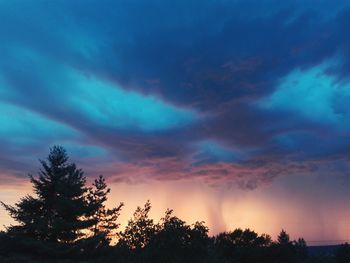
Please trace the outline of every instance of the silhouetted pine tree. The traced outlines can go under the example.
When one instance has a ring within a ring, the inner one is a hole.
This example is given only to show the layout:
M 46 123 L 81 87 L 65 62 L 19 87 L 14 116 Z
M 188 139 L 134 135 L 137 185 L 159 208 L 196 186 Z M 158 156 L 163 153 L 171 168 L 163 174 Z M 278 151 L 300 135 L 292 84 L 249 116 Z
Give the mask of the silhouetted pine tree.
M 96 238 L 107 244 L 116 236 L 116 232 L 120 224 L 116 222 L 120 214 L 121 208 L 125 204 L 121 203 L 116 207 L 110 209 L 106 208 L 105 203 L 107 200 L 107 196 L 110 192 L 110 188 L 108 188 L 104 178 L 101 174 L 98 179 L 94 179 L 93 188 L 90 188 L 88 198 L 89 202 L 93 207 L 93 212 L 90 218 L 92 219 L 93 225 L 90 229 L 93 238 Z
M 289 236 L 283 228 L 278 236 L 277 240 L 278 242 L 278 244 L 283 245 L 287 245 L 291 244 L 290 238 Z
M 300 261 L 298 262 L 306 262 L 308 255 L 307 246 L 306 241 L 302 238 L 297 239 L 299 240 L 293 241 L 293 245 L 294 245 L 298 260 Z
M 293 263 L 300 262 L 298 258 L 299 257 L 298 252 L 299 247 L 295 246 L 295 242 L 291 242 L 289 235 L 283 228 L 277 238 L 277 242 L 274 244 L 273 248 L 274 260 L 273 262 L 277 263 L 282 262 L 289 263 Z M 300 240 L 300 245 L 303 246 L 303 241 Z
M 88 215 L 92 213 L 93 209 L 87 201 L 86 197 L 88 189 L 85 186 L 86 181 L 81 169 L 77 169 L 75 163 L 68 163 L 68 157 L 64 148 L 55 145 L 51 150 L 46 161 L 40 160 L 42 166 L 37 178 L 29 175 L 36 197 L 30 196 L 26 196 L 13 206 L 2 204 L 9 213 L 19 224 L 19 226 L 11 226 L 9 230 L 40 240 L 56 243 L 71 243 L 83 236 L 82 230 L 92 226 L 93 221 L 86 219 Z

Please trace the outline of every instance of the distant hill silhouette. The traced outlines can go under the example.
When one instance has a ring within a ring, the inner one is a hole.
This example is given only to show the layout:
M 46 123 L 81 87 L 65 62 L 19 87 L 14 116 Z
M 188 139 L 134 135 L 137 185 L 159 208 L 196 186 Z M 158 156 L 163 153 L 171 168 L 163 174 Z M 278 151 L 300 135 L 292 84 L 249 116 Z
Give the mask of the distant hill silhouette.
M 341 246 L 339 245 L 320 245 L 318 246 L 307 246 L 308 254 L 311 255 L 328 254 L 334 254 L 334 252 Z

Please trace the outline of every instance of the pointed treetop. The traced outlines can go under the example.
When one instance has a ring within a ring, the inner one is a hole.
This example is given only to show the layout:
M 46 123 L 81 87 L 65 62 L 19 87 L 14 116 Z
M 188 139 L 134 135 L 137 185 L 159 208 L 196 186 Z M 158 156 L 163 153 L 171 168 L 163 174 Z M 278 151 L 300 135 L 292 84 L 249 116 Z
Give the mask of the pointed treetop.
M 48 161 L 54 166 L 60 166 L 66 163 L 68 160 L 69 159 L 66 150 L 61 146 L 56 146 L 56 145 L 51 148 L 50 147 L 50 152 L 48 156 Z
M 290 238 L 286 231 L 283 228 L 278 237 L 278 243 L 281 244 L 289 244 L 290 242 Z

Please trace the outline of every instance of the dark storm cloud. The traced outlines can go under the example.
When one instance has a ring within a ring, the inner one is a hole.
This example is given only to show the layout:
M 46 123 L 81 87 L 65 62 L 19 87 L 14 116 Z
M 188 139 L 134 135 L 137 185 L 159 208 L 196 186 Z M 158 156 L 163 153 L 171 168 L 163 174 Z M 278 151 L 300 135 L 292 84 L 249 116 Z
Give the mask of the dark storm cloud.
M 117 180 L 143 174 L 162 180 L 198 177 L 203 176 L 210 183 L 233 181 L 243 188 L 251 189 L 280 175 L 315 173 L 320 163 L 338 161 L 337 167 L 347 167 L 349 152 L 348 139 L 350 112 L 347 102 L 350 95 L 349 72 L 349 37 L 347 33 L 350 8 L 344 0 L 335 5 L 330 1 L 320 1 L 316 7 L 301 1 L 204 1 L 179 1 L 169 4 L 159 1 L 54 1 L 13 1 L 1 3 L 0 14 L 0 103 L 1 117 L 0 140 L 3 146 L 0 155 L 9 159 L 20 158 L 19 163 L 0 161 L 1 169 L 23 171 L 23 164 L 29 164 L 28 153 L 34 156 L 42 155 L 47 147 L 53 144 L 62 144 L 94 172 L 98 170 L 116 176 Z M 94 168 L 88 165 L 92 157 L 97 164 Z

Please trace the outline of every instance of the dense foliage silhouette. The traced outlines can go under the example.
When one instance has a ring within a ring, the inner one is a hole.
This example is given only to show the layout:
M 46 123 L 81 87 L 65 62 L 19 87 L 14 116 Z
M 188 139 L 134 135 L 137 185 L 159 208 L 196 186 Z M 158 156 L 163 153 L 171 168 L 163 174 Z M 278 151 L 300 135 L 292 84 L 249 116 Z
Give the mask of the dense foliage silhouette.
M 236 229 L 231 232 L 223 232 L 211 238 L 208 234 L 209 230 L 202 221 L 190 225 L 174 215 L 172 210 L 168 209 L 161 220 L 157 222 L 150 218 L 151 202 L 147 201 L 143 207 L 138 207 L 124 230 L 120 230 L 118 220 L 123 204 L 123 202 L 112 208 L 107 208 L 105 204 L 110 192 L 103 175 L 93 181 L 92 187 L 88 187 L 82 170 L 77 168 L 74 163 L 70 163 L 65 149 L 59 146 L 54 146 L 50 151 L 46 161 L 40 161 L 41 167 L 37 177 L 29 175 L 36 196 L 27 195 L 13 206 L 1 203 L 8 213 L 18 224 L 7 227 L 5 231 L 0 232 L 0 262 L 94 262 L 159 263 L 253 263 L 261 262 L 282 263 L 350 263 L 350 247 L 347 243 L 339 246 L 329 253 L 309 255 L 306 243 L 302 238 L 292 241 L 285 230 L 281 231 L 276 241 L 272 240 L 270 236 L 265 234 L 260 235 L 249 229 Z

